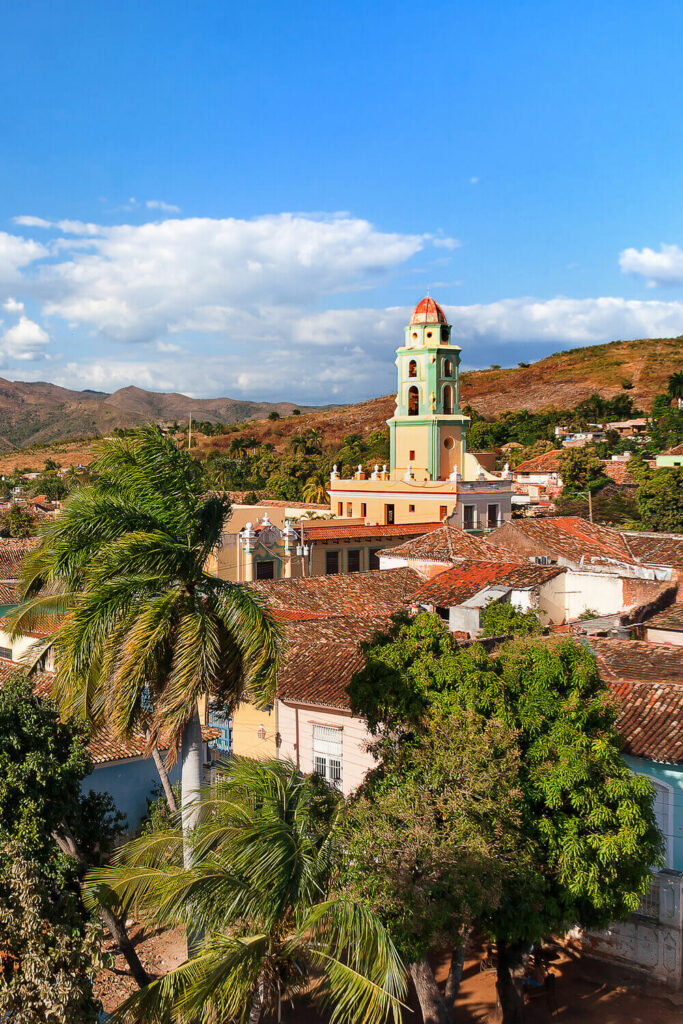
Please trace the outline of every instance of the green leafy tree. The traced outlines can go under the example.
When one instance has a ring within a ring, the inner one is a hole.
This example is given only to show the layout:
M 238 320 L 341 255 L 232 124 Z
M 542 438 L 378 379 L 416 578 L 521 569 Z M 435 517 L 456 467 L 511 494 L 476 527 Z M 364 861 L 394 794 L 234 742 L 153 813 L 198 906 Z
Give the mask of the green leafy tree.
M 183 822 L 189 831 L 197 817 L 195 799 L 200 787 L 202 752 L 201 728 L 197 700 L 209 693 L 229 709 L 248 693 L 255 702 L 270 703 L 274 687 L 278 635 L 273 623 L 248 591 L 205 573 L 206 559 L 219 543 L 231 508 L 223 496 L 206 495 L 200 466 L 186 450 L 180 450 L 155 427 L 146 427 L 126 438 L 103 441 L 95 484 L 75 491 L 57 520 L 42 529 L 40 546 L 24 561 L 23 605 L 15 615 L 15 629 L 24 628 L 56 609 L 64 612 L 63 622 L 49 640 L 55 651 L 55 695 L 63 713 L 98 722 L 107 721 L 122 736 L 149 725 L 149 705 L 155 709 L 151 739 L 162 724 L 172 748 L 181 745 Z
M 652 787 L 646 779 L 632 775 L 619 753 L 621 742 L 614 726 L 617 711 L 589 650 L 567 638 L 517 639 L 488 654 L 481 645 L 459 650 L 436 617 L 424 614 L 396 623 L 389 634 L 366 648 L 366 667 L 353 678 L 349 691 L 354 712 L 365 715 L 371 728 L 417 728 L 426 714 L 458 708 L 493 718 L 517 732 L 521 757 L 522 823 L 519 840 L 520 857 L 503 880 L 500 904 L 493 912 L 484 914 L 480 923 L 495 938 L 498 948 L 498 988 L 506 1024 L 520 1019 L 522 992 L 521 966 L 525 950 L 549 932 L 566 930 L 571 925 L 599 928 L 634 911 L 649 882 L 651 866 L 662 862 L 662 838 L 655 824 Z
M 563 483 L 563 490 L 568 493 L 587 492 L 595 493 L 609 483 L 609 478 L 605 475 L 603 464 L 590 447 L 567 449 L 559 456 L 560 475 Z
M 14 501 L 8 511 L 2 519 L 2 532 L 7 536 L 14 538 L 25 538 L 33 535 L 35 531 L 35 524 L 33 518 L 24 506 Z
M 268 415 L 268 420 L 273 421 L 278 420 L 280 419 L 280 415 L 278 411 L 276 410 L 272 410 Z
M 93 1020 L 94 1006 L 89 978 L 98 962 L 93 945 L 94 929 L 80 899 L 79 877 L 84 856 L 93 861 L 121 832 L 121 818 L 108 795 L 81 792 L 81 782 L 93 769 L 85 744 L 89 729 L 82 723 L 62 722 L 54 704 L 33 694 L 30 681 L 17 673 L 6 681 L 0 693 L 0 929 L 0 946 L 3 950 L 4 984 L 0 984 L 0 1010 L 21 1021 Z M 121 934 L 113 914 L 104 911 L 105 918 Z M 140 965 L 131 948 L 133 964 Z
M 542 632 L 542 626 L 537 613 L 531 609 L 524 611 L 508 602 L 498 601 L 492 601 L 482 610 L 481 617 L 482 636 L 488 637 L 512 635 L 517 636 L 526 636 L 537 635 Z
M 637 500 L 642 524 L 645 529 L 666 532 L 683 532 L 683 467 L 658 469 L 640 484 L 637 493 Z
M 33 482 L 29 493 L 33 496 L 44 495 L 49 500 L 62 500 L 67 494 L 69 490 L 67 483 L 63 480 L 54 472 L 46 472 L 40 474 Z
M 227 764 L 216 786 L 204 795 L 206 818 L 192 833 L 193 856 L 191 869 L 183 865 L 183 835 L 177 827 L 142 837 L 122 850 L 116 866 L 95 871 L 89 876 L 94 886 L 107 885 L 124 902 L 132 900 L 140 917 L 160 927 L 202 927 L 205 937 L 197 955 L 129 999 L 120 1012 L 121 1019 L 138 1022 L 178 1019 L 234 1021 L 257 1024 L 267 1012 L 280 1019 L 284 1003 L 308 988 L 314 976 L 320 981 L 311 990 L 312 998 L 338 1022 L 384 1022 L 389 1014 L 399 1021 L 404 969 L 384 927 L 365 903 L 336 896 L 330 892 L 338 830 L 340 800 L 318 776 L 304 777 L 290 762 L 236 759 Z
M 476 921 L 499 904 L 507 860 L 519 856 L 514 837 L 519 827 L 517 776 L 520 765 L 515 733 L 494 721 L 457 709 L 444 715 L 438 711 L 422 720 L 417 730 L 403 734 L 398 742 L 393 731 L 382 732 L 375 751 L 379 764 L 350 802 L 344 824 L 343 861 L 340 885 L 357 898 L 366 900 L 384 922 L 409 970 L 419 997 L 424 1022 L 446 1024 L 453 1009 L 462 970 L 467 935 Z M 427 955 L 452 945 L 456 946 L 444 999 L 438 989 Z
M 315 503 L 326 503 L 328 500 L 329 476 L 322 468 L 318 468 L 312 475 L 308 477 L 303 487 L 302 493 L 304 501 Z
M 14 1024 L 57 1024 L 67 1021 L 71 1024 L 97 1024 L 100 1006 L 93 996 L 91 979 L 93 972 L 102 966 L 100 930 L 93 923 L 84 919 L 83 909 L 76 894 L 61 882 L 42 873 L 18 843 L 4 843 L 0 863 L 0 947 L 3 951 L 0 978 L 0 1016 Z

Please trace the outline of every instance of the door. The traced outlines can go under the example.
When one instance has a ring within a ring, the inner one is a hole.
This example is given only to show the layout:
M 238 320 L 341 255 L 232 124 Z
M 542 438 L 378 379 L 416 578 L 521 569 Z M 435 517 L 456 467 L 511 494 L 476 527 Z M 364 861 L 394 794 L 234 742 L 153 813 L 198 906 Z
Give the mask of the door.
M 389 525 L 395 523 L 395 517 L 394 504 L 385 504 L 385 524 Z

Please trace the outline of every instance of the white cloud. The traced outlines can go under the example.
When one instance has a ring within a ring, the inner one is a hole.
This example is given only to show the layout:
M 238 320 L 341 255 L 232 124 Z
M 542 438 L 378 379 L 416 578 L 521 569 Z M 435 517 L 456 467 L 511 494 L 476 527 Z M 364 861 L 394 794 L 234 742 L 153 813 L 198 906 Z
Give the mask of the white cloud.
M 646 280 L 647 286 L 652 287 L 683 284 L 683 250 L 676 245 L 661 244 L 659 252 L 647 247 L 641 250 L 633 248 L 627 248 L 620 254 L 619 263 L 623 272 L 643 276 Z
M 47 229 L 56 229 L 66 234 L 84 236 L 94 236 L 101 235 L 104 229 L 99 225 L 71 219 L 61 219 L 57 221 L 50 221 L 40 217 L 27 215 L 13 217 L 13 222 L 20 226 L 29 227 L 35 227 Z
M 44 311 L 121 341 L 147 341 L 192 326 L 196 330 L 208 320 L 230 324 L 230 317 L 259 316 L 262 308 L 312 305 L 328 294 L 361 289 L 412 257 L 430 241 L 428 236 L 379 232 L 368 221 L 347 217 L 313 218 L 302 215 L 278 214 L 249 220 L 196 218 L 172 219 L 136 226 L 124 225 L 102 229 L 102 237 L 93 237 L 86 250 L 76 244 L 67 260 L 43 266 L 40 281 L 52 294 Z
M 34 262 L 48 255 L 48 250 L 40 244 L 30 239 L 26 239 L 0 231 L 0 285 L 8 285 L 21 279 L 20 271 Z
M 149 209 L 156 209 L 170 213 L 180 213 L 180 207 L 176 205 L 170 204 L 162 200 L 147 200 L 144 205 Z
M 473 185 L 478 184 L 480 180 L 478 176 L 473 176 L 469 178 L 469 183 Z
M 40 325 L 22 314 L 20 321 L 6 331 L 0 340 L 0 360 L 3 365 L 10 365 L 16 361 L 29 361 L 46 358 L 45 347 L 49 342 L 49 336 Z
M 182 347 L 171 342 L 157 341 L 155 347 L 158 352 L 167 354 L 172 353 L 179 353 L 183 351 Z
M 3 304 L 3 308 L 7 313 L 16 314 L 23 313 L 24 309 L 24 303 L 16 300 L 9 296 L 8 299 Z

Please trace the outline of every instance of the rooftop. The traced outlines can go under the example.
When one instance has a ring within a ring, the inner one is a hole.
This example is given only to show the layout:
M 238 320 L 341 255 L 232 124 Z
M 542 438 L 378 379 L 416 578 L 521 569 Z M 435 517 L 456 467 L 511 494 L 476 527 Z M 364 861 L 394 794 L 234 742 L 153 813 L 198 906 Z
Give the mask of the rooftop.
M 431 523 L 382 524 L 370 525 L 362 523 L 347 523 L 343 520 L 339 521 L 304 521 L 304 536 L 310 540 L 339 540 L 356 537 L 361 538 L 408 537 L 420 535 L 439 529 L 439 524 Z
M 513 549 L 523 541 L 523 550 L 528 553 L 548 554 L 556 559 L 562 557 L 578 563 L 583 557 L 587 562 L 617 562 L 635 564 L 641 562 L 630 549 L 619 531 L 588 522 L 580 517 L 566 516 L 532 519 L 520 519 L 504 524 L 488 536 L 489 543 L 500 544 Z
M 447 319 L 442 309 L 436 301 L 430 297 L 425 297 L 416 306 L 411 316 L 410 325 L 433 324 L 447 324 Z
M 661 453 L 661 455 L 683 455 L 683 442 Z
M 38 545 L 39 539 L 32 537 L 27 538 L 0 538 L 0 582 L 17 581 L 20 576 L 22 564 L 27 553 Z
M 542 566 L 529 563 L 521 565 L 518 561 L 500 562 L 466 560 L 451 568 L 446 570 L 419 587 L 414 596 L 421 603 L 429 603 L 439 607 L 448 607 L 460 604 L 476 594 L 484 587 L 495 584 L 511 589 L 525 590 L 540 585 L 565 571 L 564 567 L 552 566 Z
M 349 617 L 384 615 L 388 616 L 402 609 L 409 601 L 410 597 L 422 580 L 414 570 L 407 568 L 394 569 L 254 582 L 246 585 L 263 599 L 276 619 L 292 621 L 338 616 Z
M 646 627 L 677 632 L 683 632 L 683 604 L 677 603 L 656 614 L 646 621 Z M 681 652 L 681 658 L 683 661 L 683 652 Z
M 450 564 L 467 559 L 474 559 L 499 562 L 509 560 L 521 562 L 526 560 L 501 544 L 493 544 L 487 539 L 467 533 L 446 523 L 417 539 L 408 541 L 395 547 L 384 549 L 380 554 L 407 560 Z
M 590 645 L 596 654 L 603 677 L 618 700 L 621 710 L 616 724 L 625 741 L 624 752 L 630 755 L 670 763 L 683 763 L 683 661 L 680 647 L 627 640 L 591 638 Z
M 545 472 L 559 472 L 559 456 L 563 454 L 563 449 L 554 449 L 518 464 L 512 471 L 513 474 L 527 474 Z

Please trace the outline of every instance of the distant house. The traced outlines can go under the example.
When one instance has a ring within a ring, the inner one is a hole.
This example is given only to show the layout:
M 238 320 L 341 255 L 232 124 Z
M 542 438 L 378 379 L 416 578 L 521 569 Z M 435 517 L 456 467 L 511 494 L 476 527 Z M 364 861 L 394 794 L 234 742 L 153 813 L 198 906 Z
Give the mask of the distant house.
M 683 443 L 682 443 L 656 456 L 655 463 L 657 469 L 662 468 L 674 468 L 683 466 Z
M 559 457 L 563 454 L 562 449 L 555 449 L 521 463 L 511 470 L 513 485 L 513 505 L 522 503 L 550 505 L 552 501 L 559 493 L 562 488 L 562 483 L 560 472 Z
M 647 419 L 643 418 L 636 418 L 622 421 L 617 421 L 605 424 L 605 431 L 614 431 L 618 433 L 620 437 L 637 437 L 645 434 L 647 427 Z

